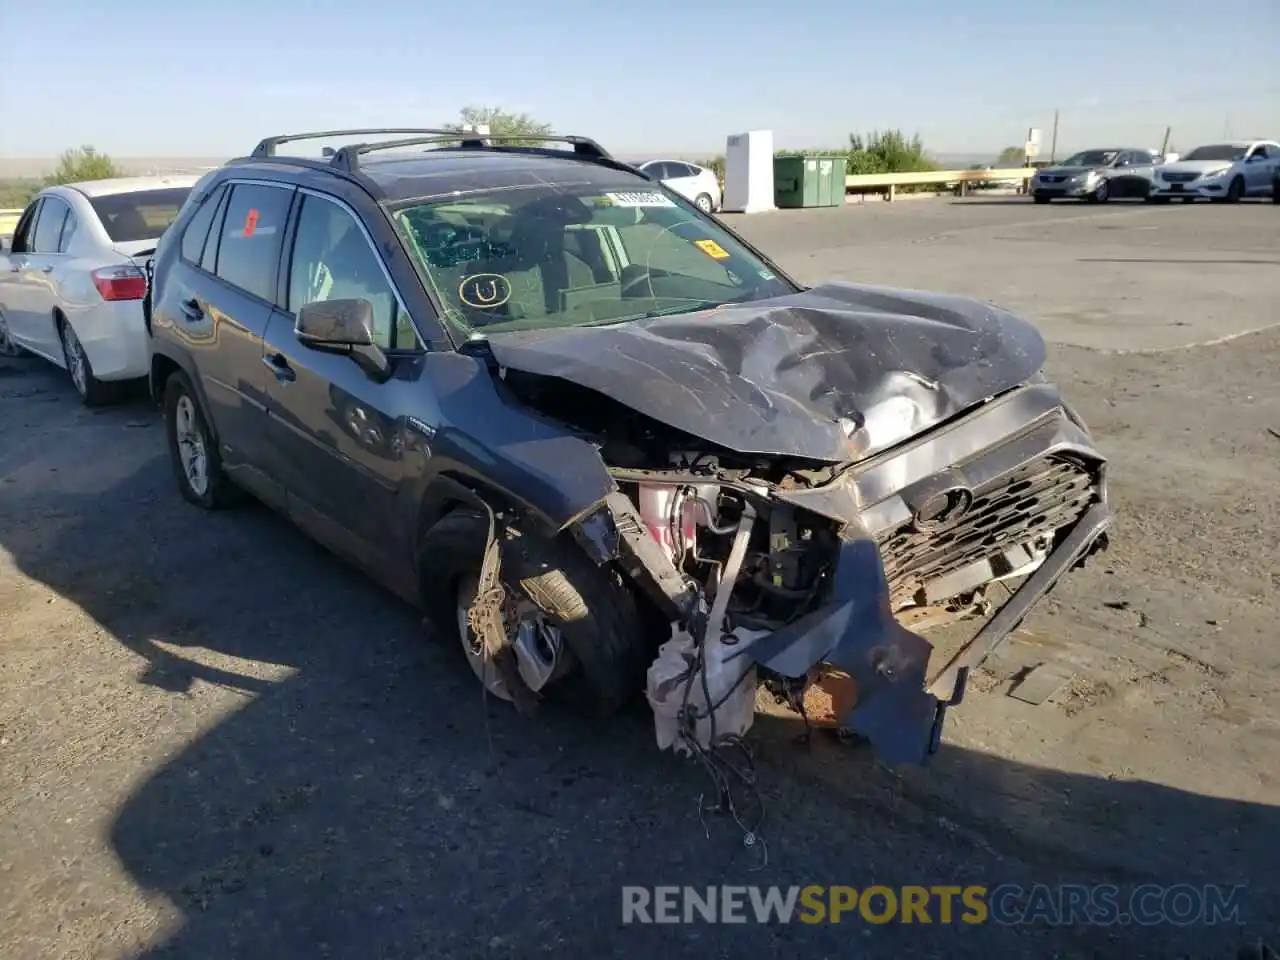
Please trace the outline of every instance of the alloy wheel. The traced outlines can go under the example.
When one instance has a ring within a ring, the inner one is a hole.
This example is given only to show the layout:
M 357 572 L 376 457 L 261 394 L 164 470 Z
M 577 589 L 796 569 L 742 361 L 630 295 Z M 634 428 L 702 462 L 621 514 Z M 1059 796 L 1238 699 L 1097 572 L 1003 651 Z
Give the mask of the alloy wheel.
M 81 397 L 87 396 L 88 390 L 88 362 L 81 344 L 71 325 L 65 322 L 60 325 L 61 335 L 68 372 L 75 388 Z
M 209 488 L 208 459 L 203 430 L 200 425 L 193 401 L 189 396 L 183 395 L 176 401 L 174 429 L 179 457 L 185 477 L 193 492 L 198 496 L 203 496 Z
M 501 615 L 507 639 L 515 654 L 518 671 L 523 682 L 531 691 L 538 692 L 565 673 L 570 656 L 559 630 L 536 605 L 521 592 L 502 583 L 503 597 Z M 475 595 L 478 579 L 470 576 L 459 583 L 456 612 L 459 635 L 467 660 L 473 672 L 491 694 L 503 700 L 512 700 L 493 663 L 485 654 L 482 641 L 469 626 L 468 612 Z

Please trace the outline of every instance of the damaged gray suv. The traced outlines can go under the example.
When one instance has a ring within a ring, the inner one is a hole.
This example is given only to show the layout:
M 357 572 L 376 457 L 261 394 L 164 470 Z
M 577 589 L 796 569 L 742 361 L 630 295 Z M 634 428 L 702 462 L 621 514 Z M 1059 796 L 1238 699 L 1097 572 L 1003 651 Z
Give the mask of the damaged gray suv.
M 711 744 L 748 726 L 758 686 L 803 714 L 806 694 L 831 675 L 846 681 L 835 725 L 863 736 L 889 762 L 921 761 L 937 748 L 944 712 L 963 697 L 965 677 L 1061 578 L 1106 541 L 1105 461 L 1078 416 L 1041 373 L 1046 347 L 1032 326 L 991 305 L 950 296 L 840 283 L 804 288 L 722 224 L 584 137 L 545 137 L 537 147 L 443 130 L 354 130 L 273 138 L 201 179 L 156 253 L 148 305 L 152 393 L 164 409 L 175 478 L 183 497 L 204 508 L 223 508 L 248 492 L 281 511 L 312 536 L 423 608 L 433 631 L 457 645 L 490 691 L 526 711 L 546 697 L 604 716 L 646 690 L 663 740 Z M 339 147 L 314 160 L 281 153 L 287 142 L 394 135 L 397 139 Z M 937 624 L 973 618 L 974 636 L 944 654 L 922 634 Z

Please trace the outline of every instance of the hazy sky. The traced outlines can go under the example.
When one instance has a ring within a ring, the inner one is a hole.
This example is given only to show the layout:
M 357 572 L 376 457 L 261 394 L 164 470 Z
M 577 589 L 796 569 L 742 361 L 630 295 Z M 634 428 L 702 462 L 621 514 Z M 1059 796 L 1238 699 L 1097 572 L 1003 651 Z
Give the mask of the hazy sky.
M 891 127 L 920 132 L 933 153 L 984 153 L 1021 140 L 1029 126 L 1043 127 L 1047 143 L 1055 106 L 1061 110 L 1060 150 L 1110 143 L 1157 147 L 1169 123 L 1177 149 L 1224 136 L 1280 138 L 1280 0 L 1243 0 L 1221 5 L 1200 0 L 993 0 L 870 4 L 847 0 L 648 0 L 642 4 L 579 0 L 399 0 L 163 0 L 49 0 L 40 4 L 0 0 L 0 157 L 51 156 L 69 146 L 88 144 L 118 156 L 219 156 L 243 153 L 264 134 L 341 126 L 432 125 L 454 119 L 464 104 L 491 104 L 534 114 L 564 132 L 591 134 L 617 153 L 721 150 L 727 133 L 772 128 L 781 147 L 840 145 L 849 131 Z

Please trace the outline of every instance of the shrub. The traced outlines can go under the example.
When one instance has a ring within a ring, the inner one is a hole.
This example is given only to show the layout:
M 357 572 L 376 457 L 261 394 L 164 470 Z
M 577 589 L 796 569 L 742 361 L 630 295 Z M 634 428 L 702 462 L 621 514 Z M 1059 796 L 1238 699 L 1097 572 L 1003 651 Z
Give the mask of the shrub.
M 54 173 L 46 178 L 45 185 L 52 185 L 112 178 L 120 176 L 121 171 L 109 156 L 97 153 L 93 146 L 84 146 L 77 149 L 70 149 L 63 152 Z

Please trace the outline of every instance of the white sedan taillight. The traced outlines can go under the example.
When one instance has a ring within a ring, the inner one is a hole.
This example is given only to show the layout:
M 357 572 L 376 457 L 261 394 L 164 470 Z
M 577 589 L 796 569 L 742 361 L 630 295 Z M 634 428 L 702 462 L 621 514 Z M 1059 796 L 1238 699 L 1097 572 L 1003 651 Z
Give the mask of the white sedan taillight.
M 145 273 L 135 265 L 117 265 L 94 270 L 91 275 L 95 286 L 105 301 L 127 301 L 144 299 L 147 291 L 147 279 Z

